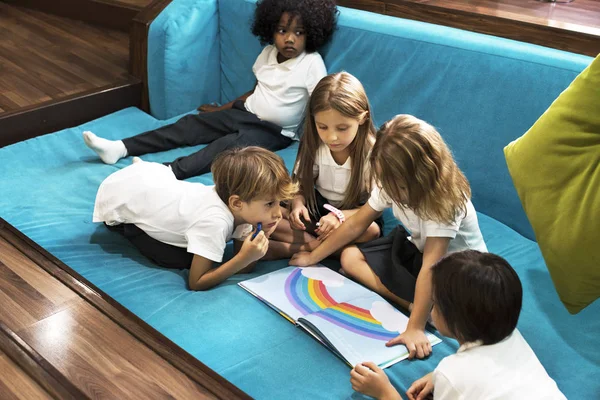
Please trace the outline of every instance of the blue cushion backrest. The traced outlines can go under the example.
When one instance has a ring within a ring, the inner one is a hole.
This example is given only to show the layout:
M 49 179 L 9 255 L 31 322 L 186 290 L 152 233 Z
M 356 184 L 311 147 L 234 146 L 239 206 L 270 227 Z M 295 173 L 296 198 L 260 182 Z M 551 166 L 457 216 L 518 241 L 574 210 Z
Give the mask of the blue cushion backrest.
M 533 234 L 515 191 L 506 167 L 502 150 L 505 145 L 525 132 L 589 62 L 591 58 L 520 42 L 439 26 L 340 7 L 339 26 L 331 43 L 321 50 L 329 72 L 345 70 L 357 76 L 365 86 L 373 108 L 375 120 L 378 125 L 399 113 L 413 114 L 435 125 L 451 148 L 459 165 L 471 182 L 474 204 L 478 210 L 497 219 L 530 238 Z M 222 91 L 223 101 L 236 97 L 250 89 L 255 80 L 250 69 L 261 45 L 248 33 L 255 2 L 251 0 L 220 0 Z
M 406 20 L 349 9 L 342 9 L 338 30 L 330 46 L 322 52 L 329 72 L 345 70 L 357 76 L 365 87 L 373 108 L 375 120 L 378 125 L 399 113 L 412 114 L 434 125 L 450 146 L 459 165 L 471 183 L 474 203 L 478 210 L 504 223 L 529 238 L 534 236 L 513 185 L 504 160 L 503 147 L 526 131 L 553 101 L 590 62 L 592 58 L 500 38 L 410 20 Z
M 158 119 L 166 119 L 194 109 L 200 105 L 219 100 L 220 84 L 219 32 L 218 5 L 217 0 L 173 0 L 157 17 L 150 26 L 148 34 L 148 79 L 151 114 Z
M 251 26 L 257 1 L 251 0 L 219 0 L 220 35 L 221 81 L 221 101 L 225 103 L 234 99 L 247 92 L 253 88 L 256 80 L 251 68 L 262 49 L 259 39 L 251 34 Z

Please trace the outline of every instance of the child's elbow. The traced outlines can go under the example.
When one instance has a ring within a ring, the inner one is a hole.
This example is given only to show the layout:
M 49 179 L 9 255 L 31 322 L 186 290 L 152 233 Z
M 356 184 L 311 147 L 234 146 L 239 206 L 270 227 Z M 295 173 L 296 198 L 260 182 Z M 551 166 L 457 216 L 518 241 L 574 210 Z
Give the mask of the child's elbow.
M 199 280 L 200 281 L 193 282 L 189 282 L 188 286 L 190 290 L 195 291 L 205 291 L 210 289 L 215 285 L 205 281 Z

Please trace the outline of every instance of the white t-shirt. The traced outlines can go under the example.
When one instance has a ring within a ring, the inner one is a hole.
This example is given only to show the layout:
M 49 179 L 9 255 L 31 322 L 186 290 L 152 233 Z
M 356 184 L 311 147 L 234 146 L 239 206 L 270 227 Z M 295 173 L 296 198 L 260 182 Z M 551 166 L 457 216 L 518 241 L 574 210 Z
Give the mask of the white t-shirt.
M 273 45 L 267 45 L 257 57 L 252 69 L 257 79 L 257 84 L 253 93 L 245 100 L 245 108 L 250 112 L 257 115 L 259 119 L 271 122 L 282 127 L 282 135 L 295 139 L 297 126 L 301 123 L 306 105 L 311 94 L 317 84 L 327 73 L 323 60 L 318 52 L 308 53 L 304 52 L 297 56 L 282 63 L 277 62 L 277 48 Z
M 523 399 L 542 400 L 566 400 L 565 396 L 558 388 L 555 382 L 547 373 L 532 350 L 517 329 L 510 336 L 496 344 L 483 346 L 476 343 L 469 343 L 460 347 L 456 353 L 443 359 L 433 373 L 434 395 L 434 400 L 468 400 L 472 399 L 485 400 L 519 400 Z
M 157 241 L 184 248 L 190 253 L 199 255 L 215 262 L 221 262 L 227 241 L 234 237 L 243 236 L 241 232 L 247 233 L 248 225 L 241 225 L 234 236 L 234 218 L 227 206 L 219 197 L 214 186 L 206 186 L 202 184 L 177 180 L 170 168 L 162 164 L 149 162 L 138 162 L 109 175 L 100 185 L 96 198 L 92 222 L 105 222 L 109 225 L 124 223 L 133 223 Z
M 317 151 L 313 168 L 313 176 L 317 176 L 315 183 L 315 189 L 333 205 L 337 207 L 344 198 L 346 190 L 350 180 L 351 174 L 351 158 L 349 157 L 343 165 L 340 165 L 334 160 L 330 150 L 327 145 L 321 144 Z
M 460 215 L 450 224 L 441 223 L 430 220 L 424 220 L 419 217 L 410 209 L 392 202 L 390 198 L 384 190 L 380 189 L 377 185 L 374 185 L 368 203 L 373 209 L 380 212 L 387 208 L 392 207 L 393 213 L 411 235 L 409 239 L 418 249 L 421 253 L 423 251 L 427 237 L 446 237 L 451 239 L 449 244 L 448 253 L 470 249 L 487 252 L 487 248 L 482 236 L 478 223 L 478 219 L 472 202 L 469 200 L 466 206 L 466 215 Z
M 341 202 L 344 198 L 351 176 L 351 157 L 348 158 L 343 165 L 340 165 L 334 160 L 330 150 L 327 145 L 321 144 L 317 150 L 315 157 L 315 161 L 313 165 L 313 176 L 316 177 L 315 182 L 315 189 L 334 206 L 338 207 Z M 368 162 L 364 165 L 366 177 L 368 174 Z M 298 175 L 298 163 L 294 169 L 294 173 Z

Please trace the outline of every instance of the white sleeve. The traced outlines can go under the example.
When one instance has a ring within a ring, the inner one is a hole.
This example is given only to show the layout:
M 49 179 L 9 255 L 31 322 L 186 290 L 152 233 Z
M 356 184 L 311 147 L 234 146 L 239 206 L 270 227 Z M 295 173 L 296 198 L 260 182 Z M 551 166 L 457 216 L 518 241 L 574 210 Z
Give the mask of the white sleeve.
M 321 79 L 327 75 L 327 71 L 324 63 L 319 53 L 315 52 L 316 57 L 313 58 L 309 67 L 306 78 L 306 87 L 309 95 L 312 95 L 313 90 Z
M 453 239 L 455 238 L 458 232 L 463 216 L 458 216 L 455 220 L 450 223 L 442 223 L 430 220 L 423 222 L 423 231 L 421 234 L 422 237 L 445 237 Z
M 435 400 L 457 400 L 464 399 L 460 392 L 456 390 L 452 384 L 443 373 L 437 368 L 433 371 L 434 397 Z
M 230 237 L 232 228 L 226 219 L 215 217 L 206 218 L 198 222 L 189 229 L 185 234 L 188 243 L 187 250 L 189 253 L 196 254 L 215 262 L 221 262 L 222 260 L 226 244 Z
M 377 184 L 373 184 L 370 196 L 368 203 L 375 211 L 381 212 L 388 208 L 392 207 L 392 203 L 389 197 L 383 189 L 379 188 Z

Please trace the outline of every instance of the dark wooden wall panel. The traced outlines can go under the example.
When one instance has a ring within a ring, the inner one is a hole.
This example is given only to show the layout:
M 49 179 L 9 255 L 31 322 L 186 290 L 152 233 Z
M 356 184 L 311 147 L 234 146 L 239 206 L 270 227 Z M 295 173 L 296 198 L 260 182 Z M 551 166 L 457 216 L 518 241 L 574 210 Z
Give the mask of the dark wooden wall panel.
M 167 5 L 171 3 L 171 0 L 154 0 L 150 5 L 145 8 L 134 18 L 130 35 L 130 52 L 129 69 L 131 74 L 139 79 L 142 83 L 141 103 L 140 108 L 150 114 L 149 96 L 148 91 L 147 56 L 148 46 L 148 30 L 152 22 Z
M 60 100 L 52 101 L 20 109 L 16 111 L 0 114 L 0 147 L 45 134 L 68 128 L 73 127 L 130 106 L 139 106 L 140 102 L 142 86 L 139 80 L 133 78 L 129 81 L 124 83 L 91 90 L 64 98 Z
M 437 24 L 531 43 L 595 57 L 600 53 L 600 0 L 576 0 L 570 4 L 545 3 L 534 0 L 525 0 L 518 2 L 514 0 L 495 1 L 487 0 L 465 1 L 449 0 L 338 0 L 338 5 L 371 11 L 375 11 L 383 14 Z M 565 11 L 557 12 L 555 7 L 565 7 Z
M 386 14 L 385 9 L 385 2 L 381 0 L 338 0 L 337 3 L 339 5 L 351 8 L 359 9 L 376 13 L 382 14 Z

